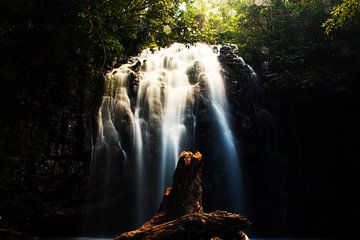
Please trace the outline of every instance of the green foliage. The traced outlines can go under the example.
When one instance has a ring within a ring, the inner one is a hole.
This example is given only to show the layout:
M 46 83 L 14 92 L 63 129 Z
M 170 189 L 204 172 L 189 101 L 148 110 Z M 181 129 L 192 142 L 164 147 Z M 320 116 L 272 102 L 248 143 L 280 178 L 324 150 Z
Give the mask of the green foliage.
M 328 34 L 334 30 L 337 29 L 344 27 L 344 25 L 349 24 L 349 22 L 354 21 L 355 21 L 355 18 L 359 18 L 360 8 L 360 2 L 357 0 L 343 0 L 343 2 L 334 7 L 333 11 L 331 13 L 331 17 L 326 20 L 322 25 L 325 29 L 325 33 Z
M 39 138 L 39 142 L 48 142 L 47 136 L 52 130 L 52 122 L 63 112 L 68 114 L 62 118 L 69 119 L 86 111 L 94 111 L 102 94 L 103 74 L 115 65 L 124 62 L 129 56 L 137 54 L 141 49 L 149 46 L 154 47 L 168 44 L 170 38 L 166 37 L 163 31 L 163 25 L 172 22 L 178 2 L 169 0 L 117 0 L 67 1 L 57 0 L 47 1 L 37 0 L 31 1 L 9 0 L 0 0 L 0 70 L 2 106 L 0 114 L 0 123 L 7 131 L 1 132 L 0 139 L 6 139 L 10 132 L 19 134 L 14 134 L 7 149 L 13 150 L 24 146 L 26 137 L 18 137 L 27 125 L 42 131 L 44 138 Z M 77 119 L 79 126 L 82 126 L 81 119 Z M 8 113 L 14 113 L 11 118 Z M 28 140 L 33 137 L 27 136 Z M 86 113 L 91 115 L 95 113 Z
M 327 1 L 274 1 L 269 5 L 255 5 L 243 6 L 239 10 L 239 37 L 232 42 L 238 44 L 240 54 L 261 73 L 272 76 L 263 85 L 267 91 L 306 92 L 329 92 L 347 89 L 349 91 L 355 90 L 353 77 L 359 66 L 358 56 L 359 50 L 359 24 L 349 31 L 329 37 L 323 33 L 322 24 L 328 17 L 329 9 L 331 9 L 331 2 Z M 263 68 L 265 61 L 270 68 L 266 69 Z
M 147 46 L 155 48 L 168 45 L 173 42 L 205 42 L 213 44 L 236 43 L 239 47 L 239 52 L 261 72 L 261 64 L 267 61 L 270 65 L 270 70 L 276 73 L 277 84 L 267 84 L 271 86 L 302 88 L 310 88 L 322 85 L 327 76 L 334 75 L 334 79 L 344 79 L 340 72 L 346 62 L 351 62 L 350 67 L 358 63 L 349 59 L 358 59 L 359 45 L 358 29 L 360 25 L 358 20 L 359 2 L 352 0 L 347 0 L 338 5 L 328 18 L 332 7 L 332 1 L 315 1 L 311 0 L 295 1 L 268 1 L 234 0 L 109 0 L 79 1 L 16 1 L 2 0 L 0 8 L 0 38 L 2 61 L 0 72 L 4 88 L 22 89 L 23 95 L 27 102 L 32 102 L 34 98 L 45 99 L 44 95 L 56 99 L 55 103 L 61 106 L 65 102 L 82 101 L 84 93 L 77 92 L 98 82 L 106 71 L 117 63 L 125 61 L 128 56 L 134 55 Z M 344 32 L 328 36 L 323 34 L 322 22 L 328 34 L 332 29 L 343 28 Z M 315 72 L 325 64 L 327 70 Z M 314 76 L 319 73 L 323 78 Z M 13 94 L 9 92 L 4 96 Z
M 195 1 L 187 0 L 179 3 L 187 8 L 183 9 L 180 9 L 176 12 L 175 19 L 172 23 L 171 27 L 173 31 L 172 37 L 173 41 L 186 42 L 194 43 L 195 42 L 204 42 L 213 44 L 220 43 L 230 42 L 237 37 L 239 33 L 238 24 L 239 16 L 236 11 L 236 6 L 245 4 L 241 1 L 219 0 L 208 1 L 204 0 L 197 0 Z
M 108 65 L 117 60 L 118 61 L 129 55 L 135 54 L 143 48 L 167 44 L 167 40 L 163 36 L 163 25 L 168 24 L 170 17 L 174 14 L 177 1 L 163 0 L 153 0 L 149 1 L 139 0 L 127 0 L 123 1 L 115 0 L 110 0 L 106 1 L 91 1 L 79 5 L 78 20 L 79 28 L 85 39 L 89 42 L 83 46 L 88 49 L 87 54 L 97 48 L 102 53 L 92 57 L 101 58 L 106 65 Z M 102 67 L 102 64 L 97 65 Z

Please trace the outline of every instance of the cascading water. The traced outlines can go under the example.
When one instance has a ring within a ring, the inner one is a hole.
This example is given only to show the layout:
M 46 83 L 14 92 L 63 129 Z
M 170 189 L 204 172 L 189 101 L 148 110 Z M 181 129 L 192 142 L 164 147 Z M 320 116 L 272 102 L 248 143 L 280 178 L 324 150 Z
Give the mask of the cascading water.
M 221 157 L 222 165 L 217 167 L 223 170 L 225 176 L 218 180 L 225 188 L 229 188 L 229 196 L 225 197 L 224 202 L 228 202 L 229 210 L 240 211 L 240 171 L 237 151 L 226 115 L 228 110 L 225 89 L 218 56 L 209 45 L 201 44 L 191 45 L 173 44 L 171 47 L 154 51 L 146 50 L 131 62 L 113 70 L 106 75 L 106 81 L 105 92 L 98 115 L 98 134 L 93 153 L 92 175 L 96 182 L 102 182 L 102 192 L 105 196 L 114 189 L 107 184 L 113 179 L 120 178 L 119 183 L 126 183 L 134 190 L 133 201 L 136 212 L 136 223 L 140 224 L 156 210 L 163 194 L 165 186 L 171 185 L 172 175 L 175 169 L 178 155 L 182 150 L 193 149 L 201 144 L 197 138 L 201 131 L 217 132 L 217 142 L 208 147 L 217 149 Z M 214 122 L 212 129 L 197 129 L 201 124 L 198 120 L 198 115 L 205 111 L 209 112 L 209 120 Z

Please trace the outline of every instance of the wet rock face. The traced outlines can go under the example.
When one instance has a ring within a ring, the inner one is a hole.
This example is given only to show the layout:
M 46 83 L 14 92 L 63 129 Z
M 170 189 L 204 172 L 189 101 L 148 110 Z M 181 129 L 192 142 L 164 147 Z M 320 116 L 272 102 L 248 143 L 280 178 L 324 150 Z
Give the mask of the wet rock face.
M 204 170 L 206 185 L 204 189 L 204 208 L 209 210 L 222 209 L 232 209 L 222 199 L 226 194 L 221 180 L 227 177 L 225 170 L 219 170 L 219 166 L 223 166 L 223 156 L 221 152 L 216 146 L 221 146 L 222 138 L 218 123 L 211 104 L 209 84 L 204 69 L 203 63 L 195 60 L 192 65 L 188 68 L 186 73 L 191 84 L 191 99 L 184 112 L 183 116 L 189 138 L 182 144 L 186 150 L 200 150 L 208 160 Z M 247 86 L 251 84 L 252 78 L 249 67 L 236 55 L 234 46 L 225 46 L 218 49 L 220 53 L 219 58 L 224 68 L 222 74 L 225 80 L 226 90 L 230 103 L 231 108 L 229 114 L 230 120 L 235 129 L 250 132 L 253 126 L 251 115 L 253 110 L 248 100 L 252 97 L 247 94 Z M 144 181 L 147 185 L 146 190 L 149 197 L 142 201 L 153 207 L 157 205 L 156 193 L 164 190 L 158 189 L 159 175 L 159 167 L 161 155 L 161 134 L 164 100 L 160 99 L 153 99 L 146 98 L 148 102 L 139 110 L 141 115 L 145 116 L 140 126 L 147 130 L 143 138 L 144 152 L 146 156 L 143 167 L 149 173 L 144 175 Z M 109 169 L 110 174 L 105 174 L 105 171 L 99 173 L 96 183 L 99 187 L 101 182 L 106 190 L 97 187 L 92 196 L 96 205 L 107 209 L 111 212 L 112 205 L 106 202 L 110 199 L 115 199 L 124 206 L 133 206 L 135 197 L 120 197 L 114 189 L 124 192 L 130 192 L 136 189 L 135 161 L 126 161 L 123 157 L 116 155 L 113 159 L 117 158 L 123 167 L 127 164 L 127 171 L 117 170 L 126 168 L 113 166 Z M 131 75 L 125 79 L 127 83 L 126 88 L 133 86 L 139 86 L 142 72 L 139 70 L 148 68 L 151 64 L 145 60 L 141 62 L 135 60 L 130 67 Z M 115 127 L 118 131 L 125 134 L 120 134 L 121 142 L 127 155 L 131 160 L 131 136 L 126 135 L 131 126 L 127 121 L 123 124 L 114 122 Z M 174 69 L 175 64 L 170 57 L 164 59 L 165 69 Z M 130 207 L 121 207 L 122 214 L 130 216 L 134 214 Z M 104 175 L 120 176 L 109 183 Z M 132 103 L 136 101 L 136 94 L 130 95 L 128 101 Z M 240 106 L 243 108 L 232 108 L 233 102 L 237 103 L 236 107 Z M 163 81 L 160 74 L 159 85 Z M 118 74 L 115 69 L 112 75 Z M 126 71 L 122 67 L 119 71 Z M 96 169 L 106 168 L 100 166 Z M 105 197 L 99 193 L 105 193 Z M 239 95 L 240 90 L 243 95 Z M 242 100 L 245 104 L 241 105 Z
M 350 161 L 357 162 L 358 154 L 355 145 L 354 137 L 357 133 L 359 119 L 355 109 L 359 109 L 354 96 L 330 96 L 321 91 L 314 94 L 309 92 L 301 93 L 291 90 L 276 92 L 266 89 L 267 84 L 276 88 L 277 80 L 281 75 L 291 83 L 293 79 L 285 73 L 274 69 L 266 63 L 262 57 L 252 53 L 248 59 L 257 71 L 259 78 L 254 78 L 250 68 L 233 52 L 232 48 L 228 47 L 222 51 L 219 58 L 224 68 L 223 74 L 227 85 L 227 90 L 235 136 L 241 143 L 241 163 L 246 187 L 247 213 L 258 220 L 253 233 L 269 235 L 295 235 L 300 234 L 293 229 L 300 229 L 303 234 L 307 233 L 322 236 L 334 236 L 342 238 L 344 232 L 348 232 L 348 224 L 333 223 L 334 211 L 329 211 L 337 205 L 339 210 L 335 214 L 337 219 L 345 219 L 353 213 L 354 206 L 359 205 L 342 196 L 349 194 L 344 186 L 348 189 L 356 188 L 356 181 L 351 180 L 356 174 L 352 173 L 349 167 Z M 204 206 L 213 204 L 209 199 L 216 199 L 216 195 L 212 194 L 213 183 L 204 188 Z M 205 176 L 220 176 L 215 172 L 208 171 L 204 168 Z M 347 164 L 343 165 L 339 164 L 339 159 L 344 159 L 344 151 L 348 154 L 346 158 Z M 349 116 L 344 123 L 343 116 Z M 314 219 L 323 219 L 321 223 Z M 308 219 L 311 214 L 312 218 Z
M 194 85 L 195 84 L 199 82 L 199 78 L 200 74 L 204 71 L 204 68 L 203 63 L 202 63 L 199 61 L 195 61 L 193 66 L 188 69 L 187 71 L 188 79 L 189 77 L 189 82 Z
M 242 133 L 251 133 L 252 127 L 255 126 L 255 106 L 257 105 L 259 96 L 257 97 L 260 91 L 260 86 L 259 82 L 260 80 L 250 65 L 246 64 L 244 60 L 236 54 L 237 47 L 234 45 L 225 45 L 220 50 L 220 54 L 219 59 L 223 67 L 223 77 L 226 83 L 227 91 L 231 113 L 234 122 L 236 122 L 236 129 Z
M 41 234 L 76 233 L 80 230 L 81 218 L 90 209 L 97 208 L 92 203 L 86 204 L 88 191 L 89 167 L 92 147 L 97 130 L 96 121 L 97 112 L 105 86 L 102 80 L 95 80 L 91 83 L 82 85 L 77 89 L 73 89 L 75 96 L 61 105 L 53 106 L 50 100 L 49 105 L 36 106 L 30 117 L 21 117 L 12 121 L 12 125 L 5 126 L 1 136 L 0 169 L 0 239 L 2 228 L 10 231 L 34 235 Z M 254 126 L 251 104 L 242 104 L 249 102 L 252 85 L 249 75 L 249 70 L 243 62 L 234 54 L 235 48 L 231 46 L 225 46 L 217 50 L 221 52 L 219 58 L 224 68 L 223 75 L 225 79 L 233 118 L 233 122 L 240 122 L 234 126 L 239 131 L 251 132 Z M 204 67 L 201 62 L 195 62 L 193 67 L 189 68 L 187 73 L 190 81 L 194 86 L 194 95 L 193 110 L 187 108 L 185 123 L 191 130 L 195 118 L 197 123 L 194 135 L 198 142 L 189 143 L 189 149 L 198 149 L 204 153 L 205 158 L 213 159 L 213 153 L 211 149 L 207 149 L 217 137 L 210 131 L 215 125 L 209 109 L 209 99 L 206 75 L 202 73 Z M 207 183 L 204 190 L 205 200 L 204 206 L 210 209 L 214 201 L 221 201 L 221 196 L 216 196 L 213 190 L 216 183 L 216 178 L 224 177 L 215 171 L 216 167 L 210 165 L 204 170 L 205 178 Z M 146 62 L 134 62 L 128 83 L 131 110 L 134 111 L 139 83 L 139 69 L 146 67 Z M 132 132 L 127 130 L 129 110 L 120 104 L 117 110 L 124 118 L 115 120 L 126 149 L 131 149 Z M 149 134 L 147 141 L 152 142 L 159 138 L 160 112 L 152 114 L 148 120 L 149 128 L 154 130 Z M 119 192 L 126 191 L 121 184 L 108 190 L 110 193 L 106 203 L 110 205 L 122 200 Z M 113 170 L 112 181 L 122 183 L 124 178 L 120 177 L 123 166 L 112 166 Z M 156 150 L 148 149 L 152 159 L 156 159 L 160 156 Z M 175 67 L 173 62 L 169 59 L 167 68 L 171 69 Z M 149 181 L 157 181 L 157 176 L 150 175 Z M 147 166 L 156 169 L 155 165 L 150 161 Z M 151 104 L 160 106 L 162 102 L 154 102 Z M 157 145 L 153 143 L 147 145 Z
M 250 66 L 246 64 L 242 58 L 236 55 L 237 46 L 231 45 L 224 45 L 226 46 L 216 47 L 215 51 L 219 53 L 219 60 L 223 68 L 221 73 L 224 80 L 226 93 L 229 104 L 228 120 L 235 138 L 235 145 L 237 149 L 240 149 L 241 159 L 244 152 L 240 144 L 243 136 L 251 136 L 255 133 L 257 117 L 255 113 L 256 98 L 255 97 L 258 90 L 256 77 Z M 229 209 L 222 199 L 227 194 L 223 189 L 220 179 L 227 178 L 226 172 L 220 170 L 217 166 L 223 163 L 223 156 L 214 146 L 221 145 L 220 140 L 222 136 L 212 130 L 217 128 L 217 124 L 212 116 L 206 83 L 206 78 L 200 74 L 198 82 L 196 119 L 197 121 L 195 137 L 196 141 L 195 145 L 197 149 L 203 153 L 205 159 L 207 159 L 207 163 L 204 167 L 204 210 L 211 211 L 217 209 Z

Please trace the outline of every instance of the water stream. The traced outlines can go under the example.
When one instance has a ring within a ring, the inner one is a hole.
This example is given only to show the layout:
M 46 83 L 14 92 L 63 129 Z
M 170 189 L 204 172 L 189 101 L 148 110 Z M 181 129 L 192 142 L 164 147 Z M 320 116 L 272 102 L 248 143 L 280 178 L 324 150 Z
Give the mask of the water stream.
M 136 215 L 136 224 L 141 224 L 155 211 L 162 197 L 165 186 L 171 185 L 172 176 L 176 166 L 177 158 L 182 150 L 192 149 L 197 141 L 198 113 L 200 108 L 206 108 L 215 123 L 214 128 L 205 131 L 217 131 L 220 144 L 209 146 L 217 149 L 222 155 L 223 164 L 219 166 L 225 174 L 222 179 L 218 180 L 225 188 L 229 188 L 230 196 L 223 199 L 229 203 L 230 209 L 236 212 L 240 211 L 241 201 L 241 177 L 237 149 L 227 116 L 228 110 L 224 81 L 221 74 L 221 66 L 218 60 L 218 54 L 209 46 L 204 44 L 186 45 L 176 43 L 169 47 L 158 50 L 147 49 L 127 64 L 113 70 L 106 75 L 106 82 L 105 91 L 98 114 L 98 133 L 93 153 L 92 176 L 94 184 L 102 185 L 101 194 L 106 195 L 115 189 L 107 186 L 113 181 L 126 182 L 133 190 L 133 202 Z M 199 108 L 199 101 L 203 104 Z

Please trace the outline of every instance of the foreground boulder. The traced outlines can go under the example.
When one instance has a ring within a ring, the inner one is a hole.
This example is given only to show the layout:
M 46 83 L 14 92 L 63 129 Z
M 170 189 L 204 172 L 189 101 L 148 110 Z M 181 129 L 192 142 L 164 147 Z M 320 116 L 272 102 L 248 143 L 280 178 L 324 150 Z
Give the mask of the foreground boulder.
M 246 235 L 242 230 L 251 223 L 246 218 L 238 214 L 229 213 L 224 211 L 217 211 L 210 213 L 204 213 L 202 206 L 202 156 L 198 151 L 194 154 L 190 152 L 182 152 L 179 158 L 176 170 L 174 174 L 172 188 L 167 188 L 164 195 L 163 200 L 158 211 L 154 217 L 138 229 L 118 235 L 113 239 L 118 240 L 126 240 L 145 239 L 149 240 L 162 239 L 207 239 L 211 240 L 224 239 L 236 239 L 243 240 L 248 239 Z

